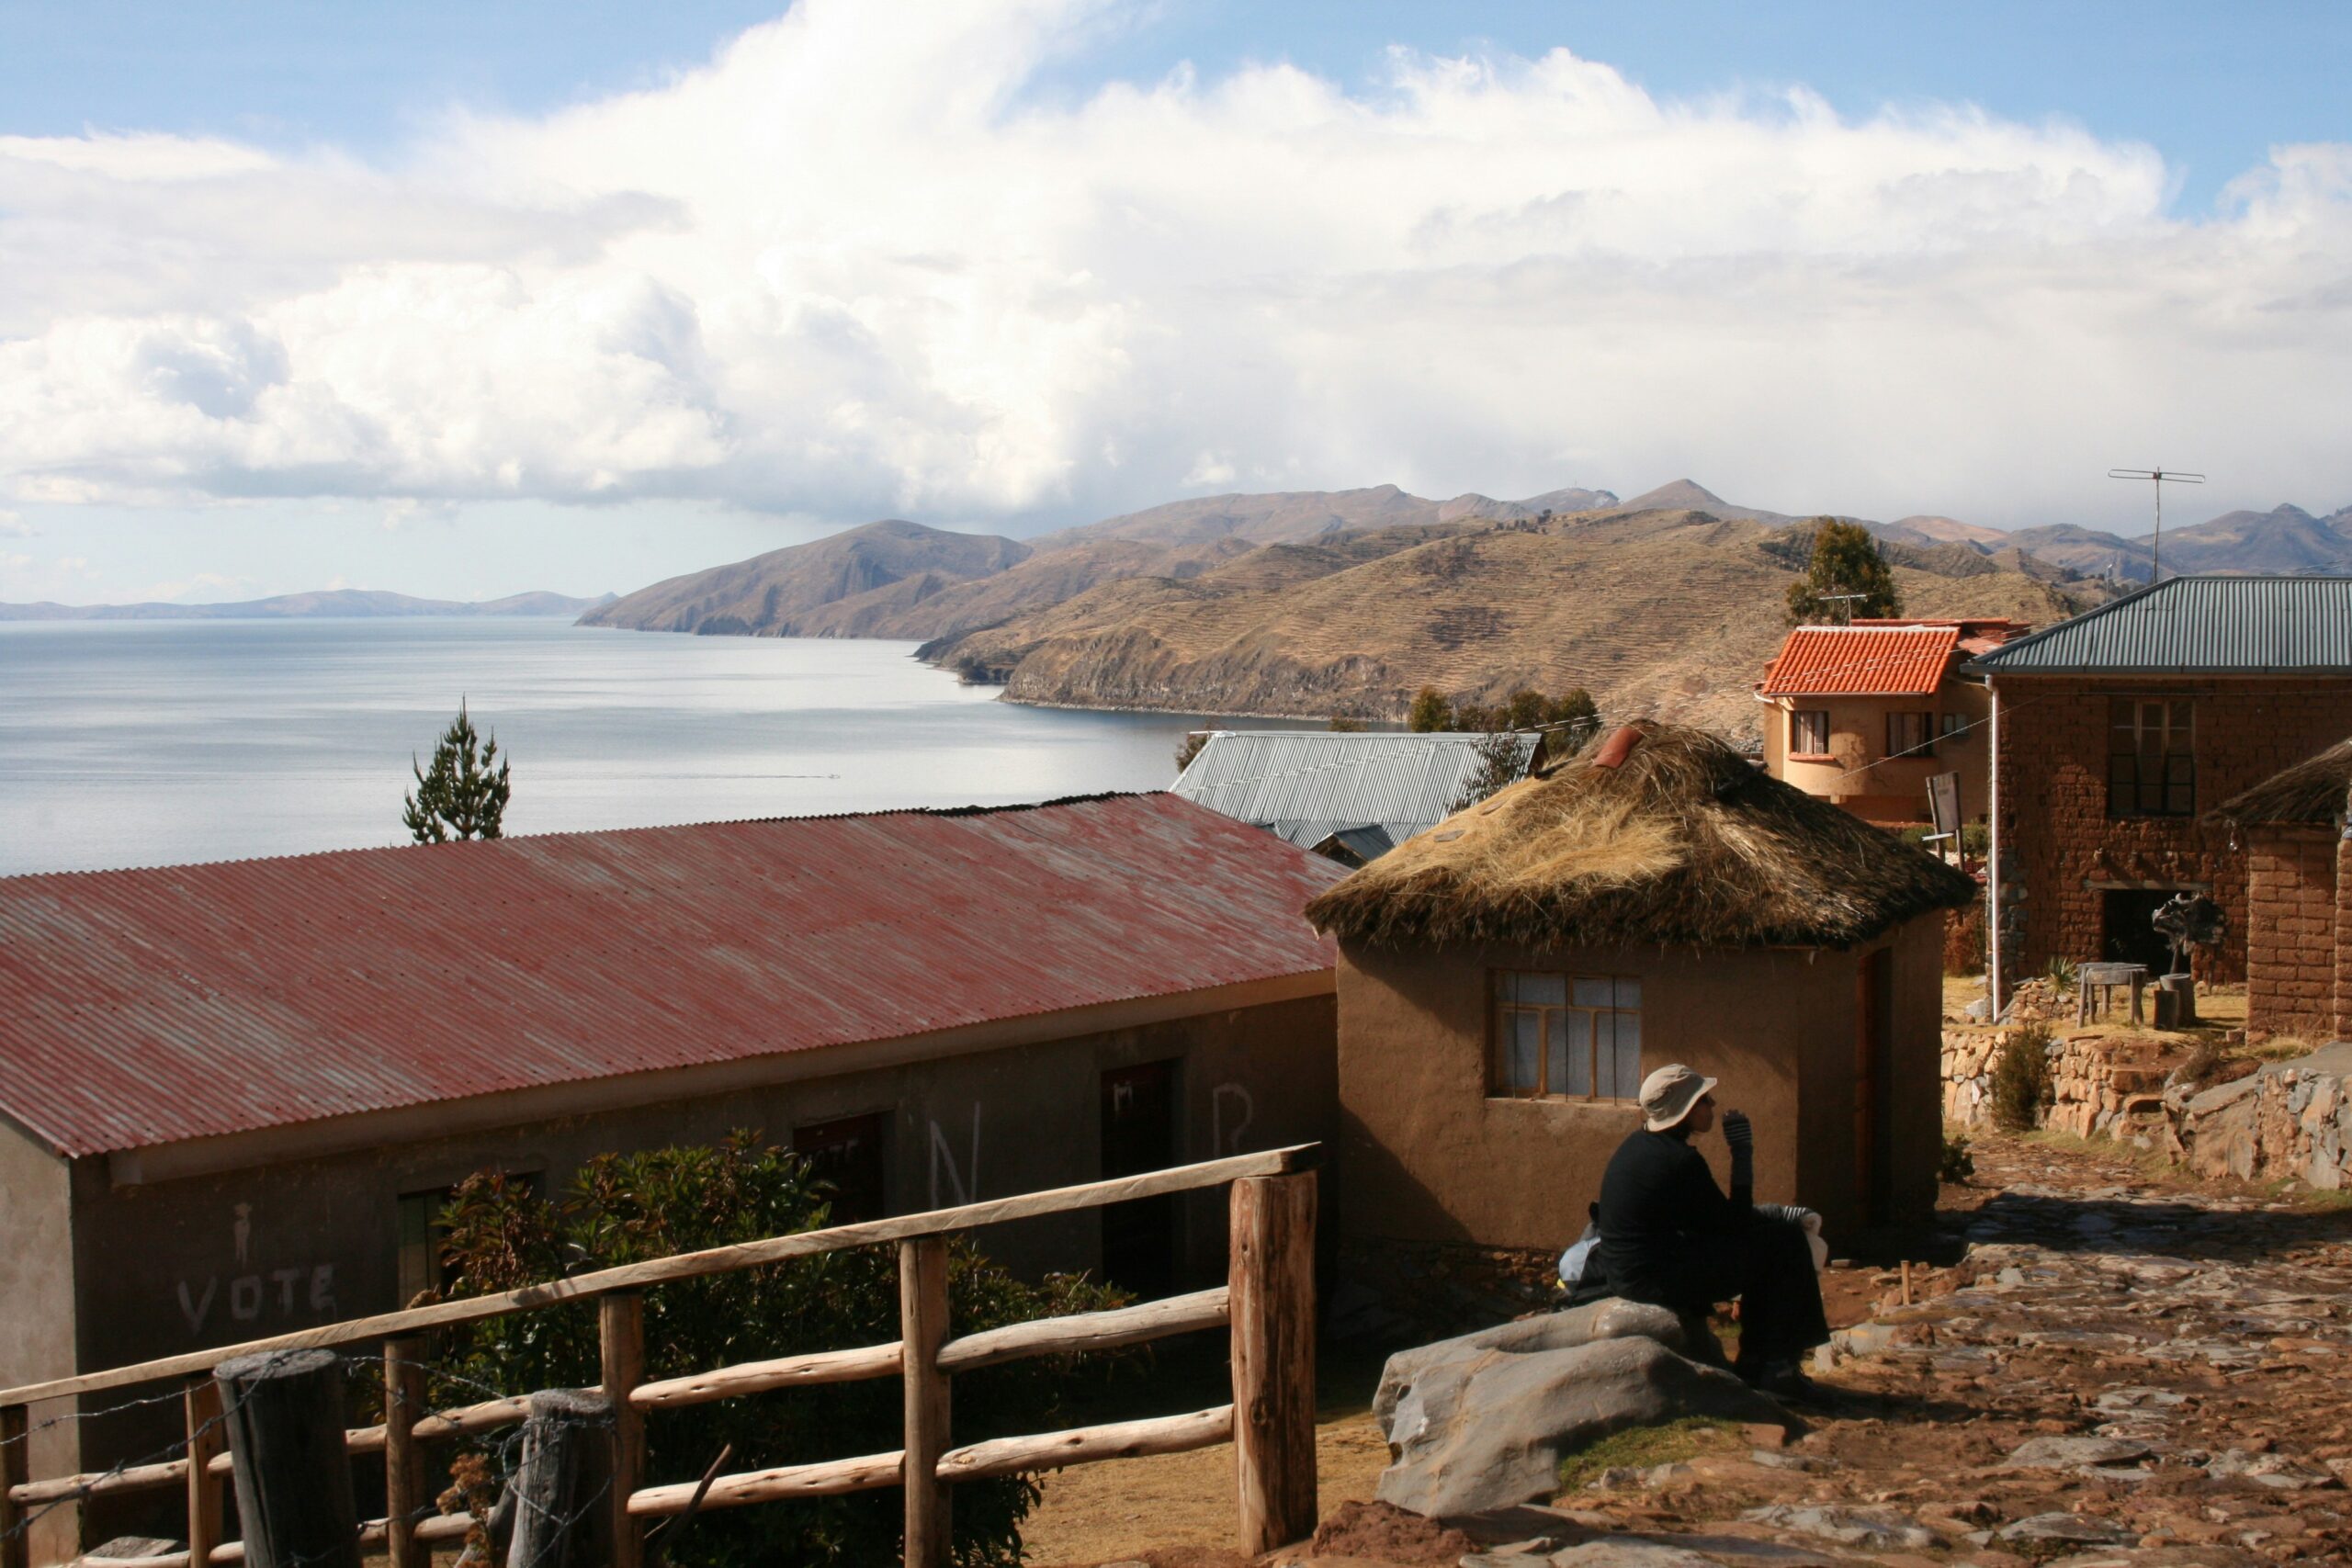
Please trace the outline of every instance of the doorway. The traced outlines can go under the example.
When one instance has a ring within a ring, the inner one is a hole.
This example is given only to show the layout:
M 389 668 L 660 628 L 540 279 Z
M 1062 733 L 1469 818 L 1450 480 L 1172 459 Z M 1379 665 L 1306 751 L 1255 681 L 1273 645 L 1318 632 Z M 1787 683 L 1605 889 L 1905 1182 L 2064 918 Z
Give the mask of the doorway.
M 2113 888 L 2103 891 L 2101 957 L 2104 961 L 2143 964 L 2152 977 L 2165 975 L 2173 968 L 2173 954 L 2168 942 L 2154 929 L 2152 919 L 2156 910 L 2185 889 L 2176 888 Z
M 1176 1163 L 1176 1061 L 1162 1061 L 1103 1072 L 1101 1080 L 1101 1171 L 1105 1179 L 1165 1168 Z M 1101 1212 L 1103 1279 L 1146 1300 L 1170 1295 L 1174 1287 L 1177 1233 L 1176 1198 L 1168 1194 L 1104 1206 Z
M 1886 1224 L 1893 1219 L 1892 966 L 1892 949 L 1883 948 L 1863 955 L 1858 964 L 1855 1052 L 1854 1142 L 1857 1195 L 1871 1225 Z

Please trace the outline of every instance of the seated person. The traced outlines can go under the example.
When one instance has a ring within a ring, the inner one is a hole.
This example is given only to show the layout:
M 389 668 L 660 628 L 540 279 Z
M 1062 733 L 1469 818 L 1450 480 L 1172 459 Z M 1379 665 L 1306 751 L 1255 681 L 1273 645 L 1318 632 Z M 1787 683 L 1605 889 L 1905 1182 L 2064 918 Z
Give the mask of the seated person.
M 1753 1133 L 1745 1115 L 1733 1110 L 1721 1118 L 1732 1157 L 1731 1193 L 1724 1195 L 1691 1139 L 1713 1130 L 1717 1118 L 1712 1092 L 1717 1082 L 1679 1064 L 1651 1073 L 1639 1092 L 1645 1125 L 1629 1135 L 1607 1166 L 1598 1206 L 1599 1263 L 1611 1294 L 1702 1315 L 1722 1301 L 1736 1298 L 1742 1303 L 1740 1344 L 1734 1370 L 1746 1381 L 1776 1394 L 1802 1395 L 1811 1391 L 1799 1368 L 1803 1354 L 1829 1337 L 1808 1237 L 1795 1218 L 1803 1212 L 1753 1207 Z

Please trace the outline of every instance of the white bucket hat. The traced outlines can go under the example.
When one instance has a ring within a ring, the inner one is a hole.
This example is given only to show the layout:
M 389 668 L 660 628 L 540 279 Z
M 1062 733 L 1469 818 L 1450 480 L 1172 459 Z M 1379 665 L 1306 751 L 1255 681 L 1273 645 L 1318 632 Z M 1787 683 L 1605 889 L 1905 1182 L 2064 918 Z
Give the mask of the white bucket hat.
M 1645 1129 L 1654 1132 L 1667 1131 L 1683 1120 L 1702 1097 L 1716 1087 L 1719 1079 L 1704 1077 L 1680 1064 L 1669 1064 L 1650 1074 L 1641 1086 L 1638 1103 L 1645 1117 Z

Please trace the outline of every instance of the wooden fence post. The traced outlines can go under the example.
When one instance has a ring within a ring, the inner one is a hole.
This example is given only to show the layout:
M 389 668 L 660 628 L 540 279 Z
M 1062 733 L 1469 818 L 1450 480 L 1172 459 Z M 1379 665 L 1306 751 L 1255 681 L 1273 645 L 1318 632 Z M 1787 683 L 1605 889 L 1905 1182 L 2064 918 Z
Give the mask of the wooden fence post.
M 405 1337 L 386 1341 L 384 1348 L 386 1439 L 385 1451 L 387 1550 L 390 1568 L 430 1568 L 430 1548 L 415 1540 L 415 1530 L 422 1511 L 434 1501 L 435 1491 L 424 1478 L 424 1458 L 413 1429 L 427 1413 L 425 1340 L 421 1337 Z
M 1251 1559 L 1313 1535 L 1317 1520 L 1315 1369 L 1314 1246 L 1317 1188 L 1312 1172 L 1236 1179 L 1230 1200 L 1229 1296 L 1235 1442 L 1238 1464 L 1241 1554 Z
M 345 1448 L 345 1375 L 343 1358 L 323 1348 L 249 1355 L 223 1362 L 214 1371 L 224 1406 L 247 1568 L 360 1568 L 358 1526 L 351 1472 Z
M 951 1493 L 936 1475 L 938 1461 L 951 1445 L 951 1384 L 938 1366 L 938 1352 L 948 1332 L 947 1237 L 935 1235 L 902 1241 L 899 1247 L 904 1409 L 902 1479 L 904 1496 L 904 1568 L 946 1568 L 952 1549 Z
M 613 1490 L 616 1407 L 602 1391 L 564 1390 L 536 1393 L 529 1397 L 530 1417 L 524 1430 L 521 1465 L 514 1484 L 514 1523 L 506 1559 L 507 1568 L 604 1568 L 612 1562 L 615 1512 L 606 1500 Z
M 190 1380 L 184 1395 L 187 1468 L 186 1479 L 187 1533 L 191 1568 L 203 1568 L 213 1548 L 222 1544 L 224 1512 L 223 1481 L 209 1470 L 210 1461 L 229 1447 L 219 1385 L 210 1378 Z
M 7 1495 L 8 1489 L 30 1480 L 28 1410 L 24 1404 L 0 1405 L 0 1568 L 27 1568 L 29 1562 L 27 1510 Z
M 614 1568 L 641 1568 L 644 1557 L 643 1526 L 627 1511 L 630 1495 L 644 1486 L 646 1456 L 643 1413 L 631 1404 L 629 1395 L 645 1379 L 643 1295 L 636 1291 L 610 1292 L 598 1298 L 602 1369 L 602 1393 L 609 1402 L 612 1428 L 610 1561 Z

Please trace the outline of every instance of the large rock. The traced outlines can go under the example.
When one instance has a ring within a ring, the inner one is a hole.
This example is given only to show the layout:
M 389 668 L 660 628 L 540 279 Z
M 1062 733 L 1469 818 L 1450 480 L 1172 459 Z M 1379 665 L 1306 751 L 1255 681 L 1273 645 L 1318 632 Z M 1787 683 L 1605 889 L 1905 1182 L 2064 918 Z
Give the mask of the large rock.
M 1417 1359 L 1401 1376 L 1394 1358 L 1384 1385 L 1383 1427 L 1396 1460 L 1379 1479 L 1378 1499 L 1432 1517 L 1449 1517 L 1547 1498 L 1556 1491 L 1562 1457 L 1619 1429 L 1704 1416 L 1745 1423 L 1785 1423 L 1781 1408 L 1727 1372 L 1692 1361 L 1652 1337 L 1594 1337 L 1555 1348 L 1537 1331 L 1508 1346 L 1477 1345 L 1478 1335 L 1404 1354 Z M 1575 1333 L 1568 1325 L 1555 1325 L 1554 1334 Z
M 1393 1430 L 1395 1410 L 1408 1390 L 1428 1370 L 1491 1351 L 1516 1355 L 1570 1348 L 1602 1340 L 1636 1337 L 1648 1338 L 1680 1351 L 1690 1348 L 1680 1319 L 1669 1309 L 1611 1297 L 1570 1310 L 1521 1319 L 1398 1352 L 1388 1358 L 1372 1405 L 1376 1420 L 1393 1450 L 1398 1445 Z

